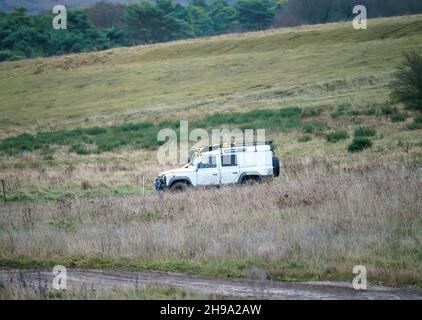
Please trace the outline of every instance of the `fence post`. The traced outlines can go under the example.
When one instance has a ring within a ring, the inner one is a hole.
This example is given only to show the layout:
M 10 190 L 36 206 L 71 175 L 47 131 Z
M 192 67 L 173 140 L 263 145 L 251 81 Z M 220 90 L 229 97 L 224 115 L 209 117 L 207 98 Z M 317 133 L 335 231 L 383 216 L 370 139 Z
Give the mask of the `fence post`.
M 7 204 L 6 194 L 4 181 L 3 179 L 1 180 L 3 193 L 4 203 Z

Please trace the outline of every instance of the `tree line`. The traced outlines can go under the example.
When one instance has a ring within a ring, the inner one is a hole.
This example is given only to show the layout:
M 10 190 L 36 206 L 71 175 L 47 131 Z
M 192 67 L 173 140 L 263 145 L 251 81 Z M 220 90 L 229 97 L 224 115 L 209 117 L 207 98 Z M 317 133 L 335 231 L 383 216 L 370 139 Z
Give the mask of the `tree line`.
M 282 9 L 277 12 L 272 25 L 276 27 L 289 26 L 293 26 L 305 24 L 315 24 L 333 22 L 344 20 L 349 20 L 353 19 L 353 7 L 357 5 L 362 5 L 367 8 L 368 18 L 372 18 L 396 16 L 422 13 L 422 1 L 418 0 L 290 0 Z
M 418 13 L 422 12 L 422 1 L 418 0 L 248 0 L 239 0 L 231 4 L 225 0 L 193 0 L 188 4 L 175 3 L 170 0 L 155 0 L 154 2 L 146 1 L 128 5 L 100 2 L 90 8 L 68 9 L 67 30 L 53 30 L 52 25 L 53 13 L 47 13 L 36 15 L 28 15 L 22 7 L 7 13 L 0 11 L 0 61 L 101 50 L 117 47 L 153 43 L 238 32 L 263 30 L 268 28 L 330 22 L 353 18 L 352 10 L 354 5 L 361 4 L 367 6 L 369 17 L 391 16 Z

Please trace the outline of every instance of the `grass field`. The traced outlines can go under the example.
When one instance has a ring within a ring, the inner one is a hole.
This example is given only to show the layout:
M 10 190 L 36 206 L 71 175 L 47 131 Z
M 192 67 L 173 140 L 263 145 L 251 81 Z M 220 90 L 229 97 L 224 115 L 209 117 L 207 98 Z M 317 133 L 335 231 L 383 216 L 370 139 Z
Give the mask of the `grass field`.
M 388 85 L 405 52 L 422 49 L 422 15 L 370 20 L 368 30 L 354 31 L 350 22 L 263 31 L 57 57 L 0 63 L 0 179 L 5 182 L 6 202 L 0 201 L 0 267 L 49 267 L 56 264 L 81 267 L 157 269 L 220 276 L 264 277 L 282 280 L 351 280 L 353 265 L 366 264 L 371 282 L 422 286 L 421 253 L 422 229 L 420 189 L 422 158 L 421 115 L 390 102 Z M 158 164 L 156 158 L 156 133 L 163 127 L 177 128 L 179 120 L 189 120 L 190 128 L 265 128 L 282 162 L 282 175 L 271 184 L 250 188 L 224 188 L 220 190 L 196 190 L 181 196 L 167 194 L 161 202 L 153 192 L 152 179 L 168 166 Z M 369 147 L 359 152 L 351 152 L 360 143 Z
M 50 267 L 60 264 L 76 268 L 120 268 L 155 269 L 193 273 L 209 276 L 228 277 L 264 278 L 299 281 L 312 280 L 338 280 L 351 281 L 353 266 L 360 264 L 367 266 L 369 282 L 393 285 L 404 284 L 421 287 L 421 257 L 422 203 L 420 193 L 416 191 L 421 188 L 421 171 L 416 168 L 391 166 L 380 163 L 365 163 L 360 167 L 342 172 L 330 162 L 292 164 L 290 178 L 254 187 L 234 187 L 217 190 L 199 190 L 181 194 L 168 194 L 161 200 L 154 195 L 142 194 L 120 197 L 77 198 L 43 203 L 16 203 L 0 208 L 1 237 L 0 246 L 0 265 L 4 267 Z

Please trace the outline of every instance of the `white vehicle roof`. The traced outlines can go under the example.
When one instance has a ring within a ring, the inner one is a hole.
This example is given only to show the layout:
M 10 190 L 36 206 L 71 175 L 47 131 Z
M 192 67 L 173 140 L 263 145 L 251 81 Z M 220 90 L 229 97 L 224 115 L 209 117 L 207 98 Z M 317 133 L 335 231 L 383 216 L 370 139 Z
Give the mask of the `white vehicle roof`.
M 248 143 L 237 145 L 231 145 L 213 146 L 201 147 L 193 149 L 189 152 L 190 156 L 190 161 L 196 158 L 200 155 L 211 155 L 230 154 L 244 152 L 260 152 L 271 151 L 271 142 L 265 142 L 265 144 L 255 143 Z

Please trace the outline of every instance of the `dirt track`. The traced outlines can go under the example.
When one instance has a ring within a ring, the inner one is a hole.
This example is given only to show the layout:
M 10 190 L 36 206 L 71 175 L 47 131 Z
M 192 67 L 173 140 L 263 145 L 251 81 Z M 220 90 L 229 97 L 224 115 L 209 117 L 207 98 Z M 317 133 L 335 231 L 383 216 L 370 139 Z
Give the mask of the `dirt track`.
M 113 271 L 91 270 L 67 269 L 67 282 L 68 288 L 79 288 L 83 285 L 106 288 L 133 288 L 145 285 L 171 286 L 181 288 L 190 291 L 217 295 L 264 299 L 395 299 L 415 299 L 422 300 L 422 290 L 403 288 L 369 287 L 368 290 L 358 291 L 353 289 L 350 283 L 333 283 L 329 282 L 313 283 L 293 283 L 265 280 L 258 281 L 235 279 L 213 279 L 182 274 L 150 271 Z M 23 281 L 28 285 L 44 285 L 51 286 L 53 277 L 52 273 L 48 271 L 18 270 L 0 270 L 0 277 L 4 280 L 10 279 Z

